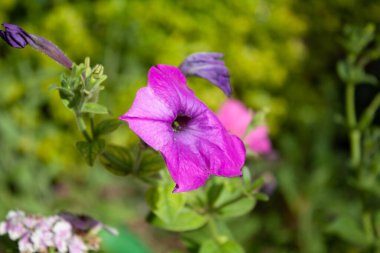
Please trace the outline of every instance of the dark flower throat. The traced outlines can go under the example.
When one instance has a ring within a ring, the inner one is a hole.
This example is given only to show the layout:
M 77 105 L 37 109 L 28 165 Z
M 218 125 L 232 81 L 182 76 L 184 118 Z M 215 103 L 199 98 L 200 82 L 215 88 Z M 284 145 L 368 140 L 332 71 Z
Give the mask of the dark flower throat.
M 172 125 L 172 129 L 176 132 L 183 130 L 188 124 L 190 122 L 191 118 L 189 116 L 183 115 L 178 115 L 174 121 L 173 121 Z

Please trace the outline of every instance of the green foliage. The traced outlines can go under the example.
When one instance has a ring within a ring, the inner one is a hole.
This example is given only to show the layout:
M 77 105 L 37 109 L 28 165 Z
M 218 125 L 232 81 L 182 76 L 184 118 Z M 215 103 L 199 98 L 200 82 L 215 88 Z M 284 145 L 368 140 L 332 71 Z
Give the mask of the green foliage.
M 168 252 L 177 246 L 175 237 L 146 229 L 141 223 L 147 212 L 143 199 L 145 189 L 140 180 L 161 185 L 163 178 L 155 176 L 164 166 L 163 159 L 154 151 L 135 146 L 136 137 L 124 127 L 119 127 L 117 117 L 127 110 L 137 89 L 145 83 L 147 68 L 158 63 L 177 65 L 190 53 L 198 51 L 218 51 L 224 53 L 226 62 L 231 71 L 234 96 L 242 100 L 255 111 L 264 109 L 277 155 L 275 161 L 248 159 L 243 179 L 220 180 L 213 178 L 203 191 L 186 197 L 180 213 L 195 210 L 204 222 L 189 223 L 181 237 L 190 252 L 233 250 L 239 252 L 238 242 L 249 252 L 372 252 L 379 249 L 379 172 L 379 141 L 378 86 L 367 86 L 377 82 L 379 75 L 377 59 L 379 55 L 378 38 L 380 21 L 378 2 L 369 0 L 359 1 L 302 1 L 298 0 L 186 1 L 161 0 L 137 1 L 24 1 L 4 0 L 0 10 L 1 21 L 19 24 L 29 32 L 44 36 L 58 45 L 73 61 L 80 62 L 87 54 L 96 62 L 103 63 L 108 76 L 106 90 L 99 95 L 105 78 L 99 65 L 89 69 L 89 64 L 76 65 L 70 73 L 66 73 L 60 82 L 57 77 L 63 70 L 47 57 L 29 49 L 13 50 L 1 42 L 0 71 L 1 78 L 0 107 L 0 217 L 10 209 L 18 208 L 33 212 L 50 213 L 60 209 L 73 209 L 102 218 L 105 223 L 128 224 L 157 252 Z M 203 101 L 216 110 L 225 98 L 221 92 L 204 82 L 194 78 L 189 80 L 189 84 Z M 345 100 L 341 94 L 347 83 L 355 87 L 356 127 L 349 126 L 344 108 Z M 259 189 L 264 182 L 257 178 L 265 172 L 272 173 L 278 182 L 278 188 L 267 203 L 255 202 L 264 198 Z M 156 225 L 167 230 L 179 230 L 178 219 L 161 218 L 166 213 L 155 204 L 149 219 Z M 350 144 L 346 135 L 351 129 L 360 130 L 360 164 L 353 167 L 350 161 Z M 157 196 L 158 203 L 171 195 L 171 186 Z M 104 167 L 116 173 L 131 177 L 115 177 L 99 168 Z M 52 87 L 59 92 L 47 92 L 50 83 L 61 83 Z M 210 228 L 210 215 L 215 220 L 214 229 Z M 222 206 L 236 199 L 238 204 Z M 70 114 L 61 101 L 74 112 Z M 80 152 L 74 147 L 79 140 Z M 259 123 L 262 114 L 253 119 Z M 80 77 L 84 70 L 88 78 Z M 74 123 L 77 116 L 80 129 Z M 159 240 L 150 243 L 152 237 Z M 95 165 L 89 169 L 87 163 Z
M 222 243 L 218 243 L 213 240 L 207 240 L 209 241 L 205 241 L 202 245 L 199 252 L 202 253 L 244 253 L 244 251 L 238 243 L 231 241 L 227 241 Z

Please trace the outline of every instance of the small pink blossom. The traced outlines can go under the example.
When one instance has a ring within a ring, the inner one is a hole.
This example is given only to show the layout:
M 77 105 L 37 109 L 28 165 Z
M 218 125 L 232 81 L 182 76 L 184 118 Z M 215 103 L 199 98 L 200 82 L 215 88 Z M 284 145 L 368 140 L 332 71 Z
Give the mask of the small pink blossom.
M 72 229 L 71 225 L 67 222 L 62 220 L 56 223 L 53 229 L 54 235 L 54 241 L 57 248 L 59 252 L 67 252 L 68 248 L 68 238 L 69 240 L 72 236 Z
M 73 236 L 70 241 L 69 248 L 69 253 L 82 253 L 87 252 L 88 249 L 86 245 L 82 240 L 81 238 L 77 236 Z
M 253 118 L 253 112 L 246 108 L 244 104 L 237 100 L 233 99 L 228 99 L 222 106 L 219 111 L 217 115 L 219 119 L 224 126 L 230 133 L 234 134 L 243 139 L 250 149 L 256 153 L 262 155 L 271 153 L 272 149 L 271 142 L 268 135 L 268 130 L 267 126 L 263 125 L 258 126 L 248 133 L 246 133 L 247 129 Z
M 9 238 L 14 241 L 17 241 L 19 250 L 22 253 L 48 252 L 48 250 L 54 250 L 54 252 L 67 253 L 85 253 L 91 250 L 95 250 L 99 249 L 100 239 L 97 235 L 100 229 L 103 229 L 114 232 L 114 229 L 109 228 L 98 221 L 87 216 L 81 216 L 77 217 L 71 213 L 71 221 L 77 221 L 86 222 L 87 226 L 84 229 L 80 230 L 71 223 L 63 218 L 57 215 L 45 217 L 32 215 L 28 216 L 23 212 L 19 211 L 10 211 L 7 216 L 6 220 L 0 223 L 0 235 L 8 234 Z

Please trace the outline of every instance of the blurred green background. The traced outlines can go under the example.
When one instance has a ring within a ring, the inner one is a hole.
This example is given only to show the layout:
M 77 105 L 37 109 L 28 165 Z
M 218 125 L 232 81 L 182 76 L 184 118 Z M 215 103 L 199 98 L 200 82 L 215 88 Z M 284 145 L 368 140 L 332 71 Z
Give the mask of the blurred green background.
M 190 53 L 202 51 L 224 52 L 226 64 L 230 70 L 234 97 L 239 99 L 254 110 L 269 109 L 268 122 L 274 147 L 278 154 L 278 160 L 258 162 L 251 170 L 268 169 L 273 171 L 279 186 L 268 203 L 260 203 L 252 213 L 232 223 L 236 236 L 248 252 L 361 252 L 360 243 L 345 240 L 327 229 L 330 221 L 340 214 L 355 215 L 362 208 L 352 195 L 347 184 L 349 151 L 345 127 L 341 123 L 344 112 L 343 86 L 336 76 L 335 63 L 345 56 L 341 43 L 344 24 L 363 25 L 371 21 L 380 28 L 380 2 L 375 0 L 270 0 L 239 0 L 235 1 L 195 0 L 136 0 L 132 1 L 112 0 L 77 1 L 61 0 L 1 0 L 0 21 L 19 25 L 27 31 L 47 38 L 56 44 L 75 62 L 82 62 L 85 56 L 90 56 L 93 63 L 103 63 L 107 76 L 106 89 L 99 100 L 111 109 L 115 118 L 127 111 L 133 100 L 136 90 L 145 84 L 148 67 L 158 63 L 177 65 Z M 130 178 L 113 176 L 99 166 L 89 168 L 81 158 L 74 145 L 81 137 L 76 127 L 73 115 L 63 106 L 56 91 L 48 91 L 49 84 L 59 83 L 59 76 L 65 70 L 49 58 L 29 48 L 21 50 L 13 49 L 4 43 L 0 44 L 0 217 L 4 217 L 8 210 L 17 208 L 36 213 L 51 214 L 62 209 L 89 214 L 111 225 L 124 225 L 153 252 L 168 252 L 172 250 L 184 250 L 177 236 L 151 227 L 144 221 L 147 209 L 144 199 L 144 185 Z M 226 98 L 222 92 L 205 81 L 193 78 L 188 81 L 200 99 L 216 111 Z M 124 126 L 110 136 L 112 143 L 125 145 L 135 136 Z M 378 92 L 378 88 L 359 89 L 358 99 L 363 108 L 368 104 L 373 93 Z M 373 63 L 369 71 L 380 77 L 379 64 Z

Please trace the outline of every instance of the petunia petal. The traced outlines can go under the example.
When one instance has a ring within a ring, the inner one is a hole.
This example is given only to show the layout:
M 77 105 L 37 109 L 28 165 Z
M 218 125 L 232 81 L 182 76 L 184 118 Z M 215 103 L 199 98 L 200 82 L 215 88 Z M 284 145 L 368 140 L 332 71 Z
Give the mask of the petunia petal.
M 235 136 L 229 135 L 213 113 L 209 109 L 203 113 L 195 117 L 182 132 L 174 133 L 173 141 L 163 148 L 161 151 L 167 163 L 170 174 L 177 185 L 174 192 L 179 192 L 193 190 L 202 186 L 210 175 L 230 177 L 241 176 L 241 169 L 245 160 L 245 147 L 241 140 Z M 198 107 L 206 106 L 199 102 Z
M 173 192 L 184 192 L 194 190 L 204 185 L 210 175 L 204 170 L 204 166 L 203 161 L 199 159 L 199 155 L 193 152 L 190 147 L 180 142 L 170 145 L 165 146 L 161 152 L 167 164 L 169 172 L 171 176 L 176 184 L 176 186 Z
M 171 132 L 172 134 L 171 124 L 175 117 L 174 111 L 169 107 L 154 93 L 152 89 L 148 87 L 149 88 L 143 88 L 138 91 L 132 106 L 129 111 L 120 117 L 121 120 L 128 122 L 130 128 L 138 135 L 149 145 L 155 149 L 158 150 L 168 143 L 168 141 L 172 139 Z
M 184 76 L 178 68 L 171 66 L 160 64 L 150 68 L 148 75 L 148 87 L 152 88 L 155 94 L 163 101 L 174 111 L 179 111 L 180 101 L 184 96 L 194 96 L 193 92 L 186 84 L 186 80 Z

